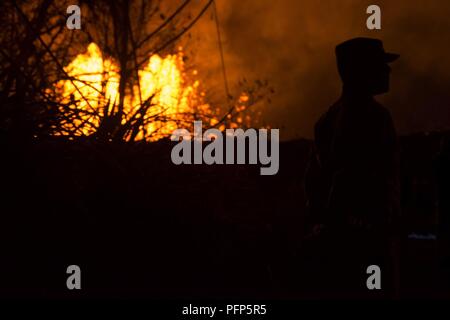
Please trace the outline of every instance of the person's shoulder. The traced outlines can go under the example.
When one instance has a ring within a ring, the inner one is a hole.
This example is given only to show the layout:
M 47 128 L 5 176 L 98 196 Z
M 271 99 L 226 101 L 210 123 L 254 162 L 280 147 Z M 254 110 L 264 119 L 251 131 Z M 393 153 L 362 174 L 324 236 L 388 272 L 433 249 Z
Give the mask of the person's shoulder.
M 340 100 L 339 100 L 332 105 L 331 105 L 325 113 L 321 115 L 317 122 L 316 121 L 315 128 L 316 130 L 330 122 L 331 119 L 333 119 L 340 105 L 342 104 Z

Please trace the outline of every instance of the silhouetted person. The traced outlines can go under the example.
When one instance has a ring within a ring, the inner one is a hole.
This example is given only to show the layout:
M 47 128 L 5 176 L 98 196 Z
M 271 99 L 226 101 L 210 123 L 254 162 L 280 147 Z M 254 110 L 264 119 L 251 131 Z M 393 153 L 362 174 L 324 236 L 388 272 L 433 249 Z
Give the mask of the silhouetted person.
M 329 238 L 327 251 L 341 268 L 337 276 L 343 281 L 339 285 L 344 290 L 354 285 L 366 291 L 366 269 L 370 264 L 386 265 L 389 239 L 398 210 L 397 143 L 396 133 L 389 111 L 374 100 L 374 96 L 388 92 L 390 71 L 389 63 L 395 61 L 399 56 L 395 54 L 386 53 L 380 40 L 365 38 L 357 38 L 344 42 L 336 47 L 338 70 L 343 83 L 342 97 L 320 118 L 315 127 L 315 145 L 317 161 L 311 163 L 311 172 L 308 177 L 310 186 L 306 186 L 313 214 L 317 215 L 317 227 Z

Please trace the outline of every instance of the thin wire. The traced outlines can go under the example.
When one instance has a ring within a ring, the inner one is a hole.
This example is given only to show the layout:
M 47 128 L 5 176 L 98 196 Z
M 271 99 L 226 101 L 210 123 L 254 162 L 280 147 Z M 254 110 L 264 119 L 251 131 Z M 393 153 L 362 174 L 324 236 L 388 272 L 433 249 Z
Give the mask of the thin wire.
M 159 53 L 181 37 L 194 26 L 205 13 L 210 6 L 212 5 L 213 1 L 214 0 L 210 0 L 203 8 L 197 16 L 179 33 L 177 35 L 170 39 L 159 47 L 153 50 L 148 54 L 144 55 L 147 56 L 151 56 L 151 55 Z M 138 63 L 139 68 L 141 66 L 148 61 L 148 57 L 145 59 Z
M 231 100 L 232 97 L 229 90 L 227 72 L 226 74 L 226 69 L 224 55 L 223 49 L 222 40 L 220 29 L 220 25 L 218 16 L 218 12 L 215 0 L 213 0 L 214 19 L 215 21 L 219 48 L 221 61 L 221 65 L 224 83 L 225 90 L 227 99 Z
M 179 6 L 172 15 L 168 18 L 152 32 L 141 41 L 137 45 L 137 47 L 141 47 L 143 44 L 160 31 L 171 21 L 188 5 L 191 0 L 185 0 L 180 7 Z

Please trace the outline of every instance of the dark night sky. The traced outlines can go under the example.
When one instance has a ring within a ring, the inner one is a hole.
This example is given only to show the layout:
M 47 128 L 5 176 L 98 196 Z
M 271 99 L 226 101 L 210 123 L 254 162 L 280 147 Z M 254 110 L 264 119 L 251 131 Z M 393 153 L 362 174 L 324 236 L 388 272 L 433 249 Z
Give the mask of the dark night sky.
M 271 0 L 217 0 L 223 32 L 226 61 L 231 83 L 236 82 L 240 77 L 268 79 L 276 89 L 271 105 L 264 106 L 265 119 L 275 127 L 282 128 L 282 138 L 311 137 L 313 126 L 318 117 L 338 98 L 340 91 L 340 82 L 335 65 L 334 49 L 335 45 L 349 38 L 360 36 L 376 37 L 384 40 L 386 50 L 402 54 L 401 60 L 393 64 L 391 92 L 379 98 L 391 111 L 400 134 L 428 130 L 450 129 L 450 2 L 441 0 L 411 0 L 385 1 L 351 0 Z M 212 21 L 209 15 L 194 30 L 200 37 L 198 56 L 205 63 L 198 68 L 218 72 L 219 60 L 215 31 L 212 27 Z M 370 31 L 366 29 L 366 7 L 377 3 L 382 9 L 382 31 Z

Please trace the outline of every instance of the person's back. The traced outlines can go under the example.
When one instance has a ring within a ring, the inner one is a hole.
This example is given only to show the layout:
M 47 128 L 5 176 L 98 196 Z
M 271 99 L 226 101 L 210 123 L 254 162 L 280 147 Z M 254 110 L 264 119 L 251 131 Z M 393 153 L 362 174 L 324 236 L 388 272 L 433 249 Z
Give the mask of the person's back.
M 390 204 L 388 199 L 390 184 L 394 183 L 396 172 L 396 162 L 397 150 L 395 130 L 389 112 L 373 99 L 359 100 L 341 98 L 317 123 L 315 129 L 316 148 L 322 169 L 325 173 L 329 182 L 328 205 L 337 216 L 336 210 L 342 215 L 336 219 L 345 219 L 345 216 L 352 216 L 356 218 L 369 220 L 373 223 L 386 219 L 382 215 L 387 213 Z

